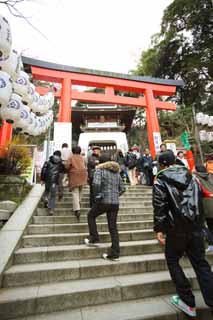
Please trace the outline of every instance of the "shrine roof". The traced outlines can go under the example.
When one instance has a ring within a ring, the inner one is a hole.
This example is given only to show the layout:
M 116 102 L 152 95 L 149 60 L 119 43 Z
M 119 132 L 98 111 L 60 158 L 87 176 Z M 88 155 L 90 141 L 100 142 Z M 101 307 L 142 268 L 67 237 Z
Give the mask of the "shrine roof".
M 139 76 L 127 74 L 118 73 L 106 71 L 102 71 L 93 69 L 82 68 L 65 65 L 54 63 L 23 56 L 22 55 L 22 60 L 25 67 L 30 66 L 34 66 L 49 69 L 62 71 L 69 72 L 85 74 L 92 75 L 107 77 L 136 81 L 150 83 L 165 85 L 169 85 L 173 86 L 180 87 L 184 85 L 184 82 L 181 80 L 166 79 L 149 77 L 150 76 Z

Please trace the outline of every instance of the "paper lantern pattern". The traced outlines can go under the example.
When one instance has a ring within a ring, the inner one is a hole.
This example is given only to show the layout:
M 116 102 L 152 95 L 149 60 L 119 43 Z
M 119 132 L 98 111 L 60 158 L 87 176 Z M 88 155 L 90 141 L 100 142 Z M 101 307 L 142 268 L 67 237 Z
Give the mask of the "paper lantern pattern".
M 50 92 L 43 96 L 40 96 L 35 90 L 35 86 L 30 82 L 30 78 L 28 74 L 22 70 L 23 68 L 21 57 L 16 51 L 11 49 L 12 41 L 10 26 L 7 20 L 0 15 L 0 91 L 0 114 L 2 118 L 13 125 L 13 127 L 22 133 L 29 135 L 38 135 L 44 133 L 50 126 L 53 120 L 53 113 L 51 109 L 54 103 L 54 95 Z

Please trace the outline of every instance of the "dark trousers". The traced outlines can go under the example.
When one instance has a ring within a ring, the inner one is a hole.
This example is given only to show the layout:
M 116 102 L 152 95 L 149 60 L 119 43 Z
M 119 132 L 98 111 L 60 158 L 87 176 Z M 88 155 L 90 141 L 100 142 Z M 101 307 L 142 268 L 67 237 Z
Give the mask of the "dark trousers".
M 199 232 L 195 232 L 191 233 L 189 233 L 178 235 L 167 235 L 166 241 L 165 254 L 170 274 L 173 281 L 176 287 L 177 293 L 180 297 L 188 306 L 195 307 L 195 298 L 191 290 L 191 286 L 182 269 L 179 263 L 180 258 L 181 258 L 185 252 L 191 263 L 196 274 L 199 285 L 205 302 L 209 307 L 213 308 L 213 274 L 210 266 L 205 259 L 205 249 L 203 239 Z
M 51 209 L 55 209 L 56 203 L 56 197 L 58 189 L 58 184 L 57 186 L 54 182 L 53 184 L 49 186 L 49 184 L 45 184 L 45 191 L 43 196 L 44 200 L 47 200 L 48 204 L 48 208 Z
M 209 245 L 213 245 L 213 218 L 206 218 L 207 225 L 209 230 L 208 239 Z
M 90 190 L 90 207 L 91 209 L 94 203 L 95 203 L 94 199 L 93 184 L 92 185 L 93 182 L 91 178 L 89 182 Z
M 90 240 L 93 242 L 99 242 L 99 235 L 97 230 L 96 219 L 99 215 L 106 213 L 107 215 L 108 226 L 111 238 L 112 245 L 111 246 L 111 252 L 108 254 L 115 256 L 119 256 L 120 252 L 119 241 L 119 237 L 117 227 L 117 216 L 119 208 L 119 205 L 111 204 L 96 203 L 92 206 L 91 210 L 88 213 L 88 223 L 90 236 Z
M 152 170 L 149 169 L 151 168 L 144 168 L 144 172 L 146 179 L 146 185 L 151 186 L 153 185 L 153 177 Z

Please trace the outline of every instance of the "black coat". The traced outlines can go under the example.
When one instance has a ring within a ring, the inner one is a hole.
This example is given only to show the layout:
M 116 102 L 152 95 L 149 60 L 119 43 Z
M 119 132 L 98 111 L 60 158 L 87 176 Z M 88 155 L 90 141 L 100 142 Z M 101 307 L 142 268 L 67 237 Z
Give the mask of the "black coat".
M 65 172 L 65 168 L 61 158 L 55 155 L 54 155 L 49 158 L 49 161 L 46 161 L 43 166 L 42 168 L 41 175 L 41 180 L 44 181 L 47 186 L 51 186 L 54 183 L 58 185 L 59 183 L 59 179 L 60 173 L 64 173 Z
M 187 168 L 182 166 L 172 166 L 159 172 L 153 188 L 154 225 L 154 232 L 173 233 L 184 233 L 190 231 L 201 230 L 203 223 L 203 211 L 201 199 L 201 191 L 199 185 L 196 180 L 191 174 Z
M 94 174 L 96 166 L 99 164 L 99 156 L 95 154 L 92 154 L 92 155 L 88 157 L 87 167 L 88 171 L 88 180 L 91 182 L 93 179 Z

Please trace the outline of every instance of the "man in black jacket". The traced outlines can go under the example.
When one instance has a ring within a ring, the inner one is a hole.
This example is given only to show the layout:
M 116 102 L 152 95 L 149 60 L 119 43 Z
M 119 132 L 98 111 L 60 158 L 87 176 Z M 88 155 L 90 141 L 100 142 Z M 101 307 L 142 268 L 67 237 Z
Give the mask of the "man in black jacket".
M 59 179 L 61 174 L 65 172 L 65 168 L 61 158 L 61 153 L 58 149 L 56 152 L 55 150 L 52 156 L 50 156 L 49 161 L 46 161 L 43 166 L 41 173 L 41 184 L 45 183 L 44 201 L 48 208 L 49 215 L 53 215 L 55 207 L 56 196 L 59 185 Z
M 202 204 L 200 200 L 200 189 L 198 184 L 186 167 L 175 165 L 175 157 L 172 151 L 167 151 L 160 154 L 158 159 L 161 171 L 158 174 L 153 189 L 154 225 L 154 230 L 157 234 L 157 238 L 161 245 L 165 245 L 165 255 L 169 271 L 172 279 L 176 287 L 177 295 L 172 297 L 171 302 L 177 307 L 192 317 L 196 317 L 195 298 L 191 290 L 191 286 L 182 269 L 179 263 L 180 258 L 186 253 L 196 273 L 202 294 L 206 303 L 209 307 L 213 308 L 213 274 L 209 265 L 205 258 L 205 250 L 202 235 Z

